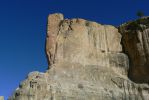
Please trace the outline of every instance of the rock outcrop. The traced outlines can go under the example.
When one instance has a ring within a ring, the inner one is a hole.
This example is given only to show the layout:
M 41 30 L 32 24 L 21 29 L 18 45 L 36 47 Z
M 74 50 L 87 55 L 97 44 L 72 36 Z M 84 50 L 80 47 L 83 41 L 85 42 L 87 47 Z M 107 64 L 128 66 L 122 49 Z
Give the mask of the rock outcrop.
M 53 14 L 48 17 L 48 22 L 46 44 L 46 48 L 47 56 L 49 63 L 49 69 L 44 73 L 37 72 L 33 72 L 29 74 L 27 79 L 21 83 L 14 93 L 8 100 L 149 100 L 149 86 L 146 84 L 137 84 L 128 79 L 127 74 L 128 76 L 129 64 L 129 60 L 127 56 L 122 49 L 121 40 L 122 36 L 118 31 L 118 29 L 113 26 L 109 25 L 102 25 L 95 22 L 88 21 L 83 19 L 64 19 L 62 14 Z
M 4 100 L 4 97 L 2 96 L 0 96 L 0 100 Z
M 122 33 L 123 37 L 122 39 L 122 43 L 124 47 L 124 52 L 129 55 L 130 65 L 129 76 L 133 81 L 141 83 L 144 82 L 148 83 L 149 81 L 149 17 L 144 17 L 135 21 L 129 22 L 124 24 L 119 27 L 120 33 Z

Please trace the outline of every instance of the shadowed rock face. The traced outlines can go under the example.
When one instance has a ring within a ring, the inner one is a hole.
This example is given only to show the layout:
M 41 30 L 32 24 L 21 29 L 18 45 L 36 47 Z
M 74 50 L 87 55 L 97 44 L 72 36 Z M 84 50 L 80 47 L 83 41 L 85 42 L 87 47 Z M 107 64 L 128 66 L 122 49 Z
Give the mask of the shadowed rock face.
M 46 73 L 34 72 L 30 73 L 27 79 L 20 83 L 20 86 L 16 90 L 14 94 L 8 100 L 148 100 L 149 96 L 148 92 L 149 90 L 149 86 L 146 84 L 137 84 L 129 80 L 127 76 L 129 67 L 129 61 L 128 56 L 122 53 L 121 38 L 122 37 L 117 28 L 109 25 L 102 25 L 95 22 L 88 21 L 83 19 L 64 19 L 63 14 L 53 14 L 48 17 L 48 21 L 46 43 L 46 50 L 49 63 L 49 69 Z
M 124 52 L 128 54 L 130 59 L 130 67 L 129 76 L 133 81 L 138 82 L 149 82 L 149 17 L 146 17 L 139 19 L 135 21 L 126 23 L 120 26 L 119 29 L 122 34 L 123 38 L 122 37 L 122 41 L 124 48 Z

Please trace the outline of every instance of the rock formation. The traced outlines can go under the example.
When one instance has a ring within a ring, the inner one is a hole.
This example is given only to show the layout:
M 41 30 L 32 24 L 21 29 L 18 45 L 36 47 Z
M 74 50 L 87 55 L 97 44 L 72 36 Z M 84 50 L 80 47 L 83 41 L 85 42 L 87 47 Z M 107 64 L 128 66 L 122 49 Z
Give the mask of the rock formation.
M 0 100 L 4 100 L 4 97 L 2 96 L 0 96 Z
M 131 61 L 130 66 L 129 76 L 133 81 L 141 83 L 144 82 L 149 82 L 149 17 L 145 17 L 140 19 L 139 19 L 135 21 L 126 23 L 122 25 L 119 28 L 121 34 L 122 32 L 123 37 L 122 39 L 122 43 L 124 47 L 124 53 L 128 54 L 129 58 L 130 58 L 129 60 Z
M 88 21 L 83 19 L 64 19 L 62 14 L 53 14 L 48 16 L 48 21 L 46 43 L 46 48 L 47 56 L 49 63 L 49 69 L 44 73 L 37 72 L 33 72 L 28 75 L 27 79 L 20 83 L 19 87 L 18 87 L 13 95 L 8 100 L 149 100 L 149 86 L 146 84 L 139 84 L 135 83 L 128 78 L 129 63 L 129 59 L 125 52 L 130 46 L 121 46 L 121 37 L 123 42 L 125 41 L 124 36 L 125 38 L 125 25 L 122 25 L 120 28 L 122 35 L 121 35 L 116 27 L 109 25 L 102 25 L 95 22 Z M 128 53 L 130 58 L 133 62 L 137 62 L 130 57 L 132 52 L 131 49 Z M 131 67 L 133 65 L 130 66 L 134 71 L 135 66 Z M 144 34 L 147 32 L 144 29 Z M 127 41 L 122 44 L 127 44 Z M 126 48 L 124 51 L 122 47 Z M 144 41 L 140 43 L 145 43 Z

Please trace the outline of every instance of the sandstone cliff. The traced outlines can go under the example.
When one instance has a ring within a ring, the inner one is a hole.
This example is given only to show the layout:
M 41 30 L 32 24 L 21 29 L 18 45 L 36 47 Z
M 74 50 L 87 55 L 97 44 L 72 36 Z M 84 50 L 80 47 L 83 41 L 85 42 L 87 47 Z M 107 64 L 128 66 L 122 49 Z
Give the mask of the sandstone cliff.
M 95 22 L 88 21 L 83 19 L 64 19 L 63 14 L 53 14 L 48 16 L 48 21 L 46 43 L 46 50 L 49 63 L 49 69 L 44 73 L 37 72 L 33 72 L 29 74 L 27 79 L 20 83 L 14 94 L 8 100 L 149 100 L 149 86 L 146 84 L 139 84 L 135 83 L 128 78 L 128 73 L 129 69 L 134 70 L 139 67 L 130 64 L 130 68 L 129 67 L 129 57 L 132 63 L 137 63 L 136 58 L 134 61 L 133 57 L 139 57 L 135 52 L 136 48 L 130 48 L 132 44 L 134 47 L 136 41 L 129 44 L 130 41 L 126 41 L 127 36 L 125 36 L 127 29 L 127 24 L 121 26 L 119 29 L 122 33 L 120 34 L 117 28 L 113 26 L 109 25 L 102 25 Z M 144 68 L 148 61 L 148 52 L 144 50 L 144 55 L 140 62 L 146 62 L 144 64 Z M 141 41 L 142 45 L 146 45 L 146 48 L 148 51 L 147 42 L 142 42 Z M 145 28 L 143 34 L 148 35 L 148 32 Z M 124 46 L 121 46 L 121 40 L 122 39 Z M 148 38 L 142 37 L 143 38 L 148 42 Z M 138 50 L 142 49 L 137 48 Z M 125 54 L 129 54 L 128 56 Z M 139 77 L 145 77 L 141 76 Z
M 124 53 L 128 54 L 128 55 L 130 59 L 129 59 L 131 63 L 130 64 L 129 76 L 133 81 L 141 83 L 144 82 L 149 82 L 149 17 L 145 17 L 140 19 L 139 19 L 135 21 L 126 23 L 122 25 L 119 28 L 121 34 L 122 32 L 123 37 L 122 39 L 122 43 L 124 47 Z

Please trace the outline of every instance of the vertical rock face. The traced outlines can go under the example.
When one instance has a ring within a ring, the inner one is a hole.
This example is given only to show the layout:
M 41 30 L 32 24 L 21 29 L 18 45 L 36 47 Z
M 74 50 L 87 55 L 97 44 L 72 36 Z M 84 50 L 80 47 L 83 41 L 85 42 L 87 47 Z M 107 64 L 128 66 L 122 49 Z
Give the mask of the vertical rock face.
M 57 50 L 57 36 L 59 32 L 59 27 L 62 20 L 64 19 L 62 14 L 53 14 L 55 15 L 50 15 L 48 18 L 47 32 L 47 36 L 46 40 L 47 38 L 46 43 L 46 50 L 49 63 L 49 65 L 50 65 L 54 64 Z
M 121 39 L 121 35 L 118 31 L 118 29 L 113 26 L 107 25 L 102 25 L 95 22 L 87 21 L 83 19 L 64 19 L 62 14 L 53 14 L 48 17 L 48 28 L 46 40 L 47 40 L 46 45 L 46 50 L 49 63 L 49 70 L 45 73 L 33 72 L 29 74 L 27 79 L 21 83 L 14 93 L 8 100 L 148 100 L 149 96 L 148 92 L 149 88 L 147 84 L 136 84 L 128 79 L 127 74 L 129 67 L 129 60 L 127 56 L 122 52 Z
M 137 82 L 149 82 L 149 17 L 146 17 L 139 19 L 135 21 L 126 23 L 122 25 L 121 25 L 119 29 L 123 36 L 122 41 L 122 42 L 124 46 L 124 52 L 128 54 L 130 59 L 130 66 L 129 77 L 133 80 Z
M 60 14 L 57 14 L 49 16 L 48 25 L 48 33 L 47 38 L 46 49 L 50 65 L 53 64 L 62 62 L 77 63 L 84 65 L 93 64 L 97 64 L 101 66 L 109 66 L 109 55 L 111 56 L 116 54 L 125 57 L 124 55 L 119 53 L 123 50 L 120 44 L 121 36 L 118 32 L 118 31 L 115 27 L 107 25 L 101 25 L 94 22 L 90 22 L 82 19 L 74 19 L 70 20 L 66 19 L 64 20 L 62 15 Z

